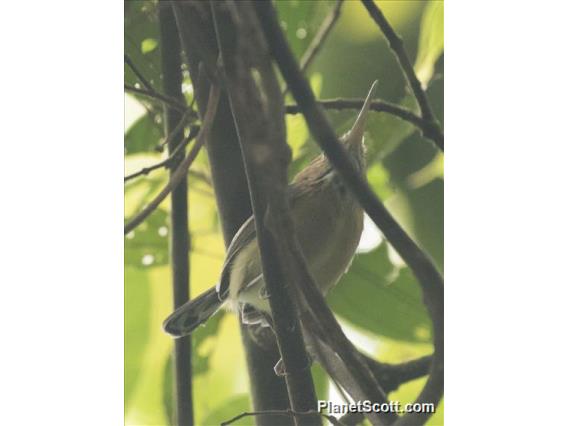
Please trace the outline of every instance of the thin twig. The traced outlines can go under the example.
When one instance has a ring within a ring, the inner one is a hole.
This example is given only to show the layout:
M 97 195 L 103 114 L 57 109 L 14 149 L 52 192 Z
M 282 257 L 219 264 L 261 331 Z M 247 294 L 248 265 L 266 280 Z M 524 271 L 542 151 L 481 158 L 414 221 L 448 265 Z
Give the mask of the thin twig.
M 151 84 L 143 75 L 135 65 L 129 56 L 125 53 L 124 55 L 124 59 L 134 73 L 137 77 L 140 82 L 145 86 L 147 90 L 152 92 L 156 92 L 155 90 Z
M 177 156 L 187 145 L 192 139 L 196 137 L 200 128 L 199 126 L 193 126 L 190 131 L 190 133 L 174 150 L 170 156 L 163 160 L 151 166 L 145 167 L 138 171 L 124 177 L 124 183 L 130 180 L 143 175 L 147 175 L 153 171 L 160 168 L 165 167 L 169 167 Z M 168 139 L 172 137 L 173 131 L 168 137 Z M 184 121 L 179 121 L 181 125 Z
M 124 83 L 124 90 L 141 95 L 149 98 L 158 100 L 165 103 L 171 107 L 179 111 L 185 112 L 188 108 L 175 99 L 155 91 L 151 91 L 146 89 L 138 88 Z
M 183 179 L 186 175 L 187 171 L 199 152 L 208 136 L 215 115 L 220 93 L 218 86 L 211 86 L 209 101 L 199 134 L 197 135 L 195 143 L 189 153 L 172 174 L 168 183 L 158 195 L 141 211 L 130 220 L 124 227 L 124 233 L 126 234 L 133 230 L 149 216 L 167 196 Z
M 228 420 L 221 423 L 221 426 L 226 426 L 231 424 L 243 418 L 251 416 L 271 415 L 280 416 L 300 417 L 304 417 L 309 416 L 309 417 L 318 416 L 322 417 L 328 420 L 332 425 L 337 426 L 346 426 L 335 417 L 324 413 L 314 411 L 300 412 L 295 411 L 291 409 L 287 410 L 270 410 L 250 412 L 244 412 Z
M 393 115 L 414 125 L 420 129 L 425 137 L 436 143 L 436 145 L 443 145 L 444 136 L 438 126 L 432 126 L 432 123 L 425 120 L 408 109 L 385 101 L 378 101 L 376 100 L 371 103 L 370 109 L 376 112 L 384 112 Z M 317 103 L 326 109 L 342 110 L 349 109 L 360 109 L 364 103 L 364 99 L 355 99 L 335 98 L 337 99 L 318 100 Z M 286 105 L 286 113 L 293 114 L 301 113 L 301 109 L 299 105 Z
M 367 182 L 360 177 L 352 162 L 350 162 L 323 110 L 316 102 L 315 97 L 308 82 L 303 76 L 282 31 L 273 5 L 269 2 L 256 2 L 255 4 L 263 30 L 272 53 L 288 86 L 302 110 L 310 131 L 334 167 L 339 173 L 360 204 L 411 269 L 421 285 L 425 303 L 431 316 L 434 330 L 434 346 L 435 350 L 430 374 L 428 380 L 416 402 L 431 402 L 435 404 L 439 402 L 443 393 L 443 380 L 444 366 L 443 361 L 444 341 L 443 332 L 444 326 L 443 305 L 444 293 L 442 277 L 430 259 L 410 237 L 379 200 Z M 408 413 L 396 423 L 411 424 L 423 423 L 431 413 Z
M 306 71 L 323 45 L 340 15 L 343 0 L 337 0 L 331 12 L 326 17 L 313 39 L 301 58 L 300 65 L 300 69 L 304 72 Z
M 390 48 L 394 53 L 397 59 L 405 77 L 412 90 L 420 109 L 422 118 L 431 124 L 432 129 L 440 127 L 435 118 L 426 95 L 416 75 L 407 53 L 404 47 L 402 38 L 397 34 L 375 2 L 372 0 L 361 0 L 371 17 L 379 27 L 387 40 Z M 436 143 L 440 150 L 444 149 L 443 141 Z

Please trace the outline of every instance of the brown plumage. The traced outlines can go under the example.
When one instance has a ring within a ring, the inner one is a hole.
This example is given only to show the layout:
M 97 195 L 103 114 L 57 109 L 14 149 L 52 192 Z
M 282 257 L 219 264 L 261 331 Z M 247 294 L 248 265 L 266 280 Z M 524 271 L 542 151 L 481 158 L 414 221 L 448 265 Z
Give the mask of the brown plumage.
M 363 228 L 363 211 L 325 156 L 321 154 L 296 176 L 289 187 L 289 197 L 291 212 L 297 236 L 311 273 L 319 289 L 325 294 L 334 286 L 349 266 L 359 242 Z M 164 329 L 174 336 L 179 337 L 190 333 L 212 315 L 229 299 L 234 309 L 242 313 L 243 321 L 252 323 L 260 317 L 254 313 L 270 314 L 270 308 L 265 294 L 262 270 L 253 217 L 250 217 L 236 233 L 228 249 L 219 284 L 176 310 L 164 323 Z M 363 134 L 371 99 L 376 86 L 376 81 L 371 88 L 364 105 L 352 128 L 341 140 L 349 155 L 363 176 L 365 170 Z

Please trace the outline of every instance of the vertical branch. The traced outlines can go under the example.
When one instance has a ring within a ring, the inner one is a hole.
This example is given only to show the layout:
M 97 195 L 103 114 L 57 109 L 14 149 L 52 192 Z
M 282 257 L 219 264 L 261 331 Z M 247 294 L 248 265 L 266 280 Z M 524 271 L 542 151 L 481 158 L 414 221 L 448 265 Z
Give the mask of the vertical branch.
M 240 227 L 252 214 L 248 189 L 239 143 L 227 95 L 222 94 L 216 116 L 206 145 L 218 210 L 221 223 L 226 248 Z M 258 412 L 270 412 L 289 409 L 290 405 L 284 379 L 274 374 L 273 368 L 280 356 L 274 339 L 260 339 L 253 336 L 251 328 L 241 324 L 241 335 L 246 357 L 253 409 Z M 199 110 L 203 117 L 207 106 L 210 82 L 203 71 L 198 71 L 203 49 L 213 49 L 213 55 L 217 56 L 216 42 L 211 46 L 197 47 L 184 36 L 187 32 L 179 30 Z M 212 23 L 209 7 L 196 10 L 207 4 L 190 2 L 184 4 L 172 3 L 178 28 L 191 27 L 207 40 L 215 40 L 215 34 Z M 254 419 L 261 425 L 288 426 L 293 424 L 293 417 L 270 414 L 261 414 Z
M 190 240 L 188 226 L 187 178 L 184 177 L 180 183 L 172 190 L 171 199 L 171 218 L 170 246 L 172 265 L 173 290 L 174 308 L 181 306 L 189 299 L 189 277 L 190 269 L 189 260 Z M 159 14 L 162 68 L 163 72 L 163 89 L 165 94 L 182 102 L 184 101 L 181 89 L 182 79 L 180 48 L 179 40 L 172 11 L 167 2 L 159 2 Z M 179 426 L 193 425 L 192 382 L 191 359 L 191 336 L 174 340 L 174 370 L 176 418 Z M 164 104 L 166 135 L 178 126 L 184 115 L 169 105 Z M 183 136 L 181 131 L 176 137 L 171 138 L 168 144 L 168 149 L 170 154 L 175 151 L 177 146 L 182 142 Z M 185 150 L 181 150 L 178 158 L 173 159 L 171 173 L 175 170 L 184 156 Z
M 258 23 L 250 2 L 240 2 L 227 7 L 227 3 L 211 3 L 219 47 L 222 55 L 228 93 L 243 155 L 254 215 L 257 238 L 261 256 L 262 268 L 278 344 L 286 374 L 286 383 L 292 409 L 298 412 L 308 412 L 316 409 L 317 403 L 310 367 L 296 311 L 287 288 L 292 285 L 289 271 L 279 250 L 277 236 L 283 232 L 281 224 L 276 218 L 276 213 L 289 216 L 289 207 L 286 196 L 287 184 L 287 168 L 291 156 L 285 137 L 283 98 L 265 45 L 258 27 Z M 294 419 L 297 425 L 321 424 L 321 418 L 308 417 Z

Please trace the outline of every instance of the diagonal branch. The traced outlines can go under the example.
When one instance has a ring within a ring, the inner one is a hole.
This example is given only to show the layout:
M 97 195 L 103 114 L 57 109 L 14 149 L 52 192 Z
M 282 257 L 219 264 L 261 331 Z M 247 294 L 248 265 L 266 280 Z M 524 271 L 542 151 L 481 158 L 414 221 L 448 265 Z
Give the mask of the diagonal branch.
M 124 233 L 126 234 L 133 230 L 149 216 L 170 193 L 185 177 L 190 166 L 196 157 L 207 138 L 215 115 L 220 93 L 218 86 L 211 86 L 209 101 L 202 125 L 192 149 L 171 175 L 169 182 L 157 196 L 141 211 L 132 218 L 124 227 Z
M 141 95 L 153 99 L 158 100 L 165 103 L 169 106 L 179 111 L 184 112 L 187 110 L 187 107 L 175 99 L 160 93 L 154 90 L 151 90 L 139 88 L 126 84 L 124 84 L 124 90 Z
M 136 76 L 141 83 L 145 86 L 147 90 L 152 92 L 156 92 L 152 85 L 151 84 L 143 75 L 140 71 L 135 65 L 129 56 L 125 53 L 124 55 L 124 59 Z
M 417 379 L 428 374 L 432 363 L 432 356 L 426 356 L 402 363 L 396 364 L 383 363 L 375 360 L 367 356 L 363 355 L 369 366 L 373 374 L 381 385 L 387 394 L 398 389 L 399 386 L 409 381 Z
M 331 12 L 327 16 L 301 58 L 300 64 L 300 68 L 304 73 L 312 62 L 323 45 L 337 21 L 340 15 L 343 0 L 337 0 Z
M 394 53 L 397 59 L 405 77 L 418 103 L 421 113 L 423 119 L 430 123 L 433 132 L 440 132 L 438 123 L 435 118 L 426 95 L 415 73 L 406 51 L 404 47 L 402 38 L 398 36 L 379 8 L 373 0 L 361 0 L 371 17 L 377 24 L 386 38 L 391 49 Z M 436 144 L 442 152 L 444 148 L 443 141 L 436 141 Z
M 354 194 L 362 206 L 411 269 L 421 285 L 425 302 L 432 319 L 434 331 L 434 345 L 435 351 L 430 376 L 417 401 L 438 403 L 443 393 L 443 279 L 429 258 L 400 226 L 376 196 L 368 183 L 361 179 L 337 138 L 321 107 L 317 104 L 313 93 L 307 81 L 302 75 L 298 65 L 279 25 L 275 10 L 271 2 L 255 2 L 258 15 L 273 56 L 278 64 L 284 79 L 301 108 L 311 133 L 323 150 L 331 163 L 340 174 L 349 188 Z M 414 424 L 424 422 L 430 414 L 426 413 L 410 413 L 399 420 L 400 424 Z

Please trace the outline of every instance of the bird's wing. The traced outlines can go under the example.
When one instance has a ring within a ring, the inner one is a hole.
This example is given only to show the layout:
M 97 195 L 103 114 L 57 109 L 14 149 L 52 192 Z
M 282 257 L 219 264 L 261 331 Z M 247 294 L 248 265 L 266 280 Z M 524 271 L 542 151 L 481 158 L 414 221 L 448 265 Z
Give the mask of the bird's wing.
M 229 246 L 224 264 L 221 273 L 221 277 L 217 286 L 217 291 L 220 299 L 225 300 L 229 293 L 230 277 L 231 268 L 234 260 L 241 250 L 249 244 L 252 240 L 256 238 L 256 232 L 254 216 L 250 216 L 243 224 L 234 236 Z M 291 206 L 300 198 L 306 195 L 304 190 L 302 190 L 302 186 L 292 182 L 288 187 L 288 195 Z M 245 287 L 249 287 L 252 283 L 256 283 L 258 279 L 262 277 L 261 274 Z
M 254 216 L 250 216 L 243 224 L 234 236 L 228 248 L 226 258 L 223 266 L 220 280 L 217 289 L 218 294 L 221 300 L 225 300 L 229 293 L 230 275 L 231 267 L 233 262 L 242 249 L 248 245 L 256 236 L 256 231 L 255 227 Z

